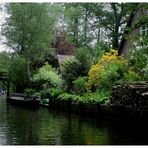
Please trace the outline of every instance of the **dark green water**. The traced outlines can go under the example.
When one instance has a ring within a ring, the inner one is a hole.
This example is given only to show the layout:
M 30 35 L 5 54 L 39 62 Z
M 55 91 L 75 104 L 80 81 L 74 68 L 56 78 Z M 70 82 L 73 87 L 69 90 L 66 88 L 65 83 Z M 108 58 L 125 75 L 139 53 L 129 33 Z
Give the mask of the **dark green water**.
M 148 126 L 142 126 L 138 124 L 126 124 L 129 122 L 125 120 L 125 123 L 119 122 L 117 123 L 112 121 L 97 120 L 93 118 L 88 117 L 84 117 L 72 114 L 68 114 L 66 113 L 49 110 L 45 108 L 39 107 L 41 108 L 36 110 L 34 109 L 29 109 L 9 104 L 5 103 L 7 102 L 2 98 L 0 98 L 0 145 L 113 145 L 121 145 L 125 144 L 130 145 L 140 144 L 140 145 L 144 144 L 148 144 Z

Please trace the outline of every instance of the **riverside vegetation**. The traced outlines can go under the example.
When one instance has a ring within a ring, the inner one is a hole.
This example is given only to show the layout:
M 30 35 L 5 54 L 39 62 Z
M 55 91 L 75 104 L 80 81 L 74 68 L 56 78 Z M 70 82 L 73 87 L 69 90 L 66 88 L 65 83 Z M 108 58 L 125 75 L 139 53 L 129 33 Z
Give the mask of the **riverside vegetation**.
M 145 7 L 144 4 L 127 4 L 107 3 L 107 5 L 111 7 L 111 12 L 106 9 L 106 4 L 58 4 L 39 4 L 19 3 L 17 4 L 9 3 L 5 5 L 5 9 L 8 15 L 2 27 L 2 34 L 6 39 L 6 44 L 12 51 L 11 53 L 3 52 L 0 53 L 0 68 L 8 73 L 8 77 L 11 83 L 10 87 L 12 92 L 24 92 L 29 96 L 34 94 L 42 96 L 41 97 L 43 105 L 48 103 L 49 97 L 58 100 L 67 100 L 86 103 L 99 104 L 105 104 L 109 103 L 113 86 L 117 84 L 124 84 L 130 82 L 145 80 L 146 82 L 148 79 L 148 62 L 147 37 L 141 37 L 140 44 L 138 39 L 133 41 L 133 47 L 128 54 L 128 58 L 125 60 L 122 55 L 118 57 L 118 50 L 120 38 L 124 36 L 124 32 L 119 32 L 125 29 L 126 24 L 128 20 L 127 17 L 136 6 L 141 7 Z M 74 58 L 65 61 L 61 64 L 58 64 L 56 56 L 58 52 L 64 54 L 69 52 L 73 54 Z M 92 27 L 94 32 L 98 32 L 97 35 L 92 34 Z M 105 27 L 107 35 L 102 33 Z M 123 28 L 117 31 L 115 27 Z M 120 11 L 115 13 L 115 8 Z M 60 21 L 64 21 L 63 25 Z
M 41 87 L 38 92 L 41 96 L 43 105 L 44 103 L 46 104 L 48 99 L 51 98 L 59 100 L 72 101 L 87 103 L 100 104 L 105 104 L 109 102 L 110 100 L 111 95 L 112 91 L 112 86 L 118 83 L 119 84 L 124 84 L 130 82 L 138 81 L 143 80 L 147 80 L 146 74 L 143 78 L 140 74 L 140 72 L 134 71 L 134 65 L 132 68 L 130 64 L 127 63 L 130 63 L 130 58 L 129 61 L 122 58 L 122 56 L 118 56 L 118 54 L 116 50 L 111 49 L 110 51 L 101 56 L 99 61 L 96 64 L 92 65 L 90 69 L 86 75 L 82 76 L 80 71 L 78 71 L 79 67 L 81 71 L 83 65 L 83 63 L 79 62 L 82 60 L 69 60 L 64 62 L 66 63 L 63 63 L 61 72 L 59 75 L 58 73 L 55 69 L 51 68 L 51 66 L 47 64 L 41 68 L 39 70 L 33 77 L 33 81 L 43 85 L 41 85 L 43 87 Z

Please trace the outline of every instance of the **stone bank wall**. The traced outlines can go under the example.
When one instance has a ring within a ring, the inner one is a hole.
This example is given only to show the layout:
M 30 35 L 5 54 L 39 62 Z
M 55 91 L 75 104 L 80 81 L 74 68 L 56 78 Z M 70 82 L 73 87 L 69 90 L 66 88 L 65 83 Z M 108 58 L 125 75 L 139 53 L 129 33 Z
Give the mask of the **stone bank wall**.
M 117 85 L 113 87 L 112 96 L 110 101 L 110 105 L 117 106 L 122 106 L 127 109 L 129 110 L 136 111 L 148 111 L 148 82 L 142 81 L 144 82 L 138 82 L 132 83 L 121 85 Z

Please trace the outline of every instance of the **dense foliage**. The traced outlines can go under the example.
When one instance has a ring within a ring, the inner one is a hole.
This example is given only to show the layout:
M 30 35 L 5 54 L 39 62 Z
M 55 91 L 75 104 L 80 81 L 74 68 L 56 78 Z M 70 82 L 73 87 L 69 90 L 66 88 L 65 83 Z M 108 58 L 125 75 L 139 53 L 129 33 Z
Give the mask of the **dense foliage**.
M 72 82 L 78 78 L 83 72 L 81 63 L 77 60 L 73 59 L 69 59 L 71 60 L 66 60 L 61 66 L 61 72 L 62 76 L 65 81 L 67 87 L 65 88 L 68 90 L 70 90 L 72 87 Z
M 148 40 L 145 36 L 141 36 L 140 39 L 140 40 L 137 38 L 133 40 L 133 49 L 132 47 L 129 51 L 128 60 L 129 58 L 129 63 L 133 70 L 142 76 L 143 79 L 147 79 L 148 81 Z
M 93 52 L 94 49 L 93 48 L 91 52 L 91 49 L 85 48 L 79 48 L 75 50 L 75 56 L 76 60 L 78 60 L 81 64 L 81 68 L 83 71 L 84 75 L 88 75 L 87 74 L 92 64 L 93 65 L 95 61 L 95 56 L 98 56 L 99 58 L 99 53 L 96 53 L 94 57 Z
M 92 66 L 88 74 L 88 82 L 86 84 L 87 89 L 90 90 L 95 90 L 103 87 L 104 88 L 110 88 L 113 84 L 115 82 L 123 77 L 124 73 L 126 70 L 126 60 L 124 60 L 122 56 L 118 56 L 118 52 L 112 49 L 111 50 L 111 51 L 102 56 L 98 63 Z
M 54 87 L 60 87 L 62 84 L 62 80 L 56 69 L 52 68 L 52 66 L 46 63 L 43 67 L 41 67 L 38 71 L 33 77 L 33 81 L 42 85 L 43 84 L 47 84 L 47 87 L 51 86 Z
M 5 6 L 5 10 L 8 14 L 2 26 L 2 34 L 5 38 L 4 42 L 14 53 L 19 55 L 23 57 L 26 62 L 27 66 L 27 72 L 26 70 L 29 79 L 27 80 L 31 82 L 31 77 L 35 68 L 31 66 L 38 61 L 43 61 L 43 59 L 47 50 L 51 50 L 49 48 L 49 44 L 50 44 L 53 38 L 53 37 L 52 33 L 54 24 L 56 20 L 55 14 L 56 8 L 54 12 L 52 8 L 55 6 L 52 6 L 51 8 L 50 4 L 36 3 L 7 3 Z M 28 87 L 30 87 L 30 82 L 28 83 Z
M 19 92 L 21 91 L 22 92 L 27 86 L 28 88 L 29 78 L 27 72 L 27 65 L 26 60 L 22 57 L 18 55 L 16 55 L 12 57 L 10 62 L 8 76 L 9 74 L 9 77 L 12 83 L 16 88 L 15 88 L 16 90 L 14 91 Z
M 81 95 L 82 93 L 83 95 L 86 91 L 85 85 L 87 78 L 87 77 L 81 77 L 77 78 L 74 82 L 73 80 L 74 89 L 74 92 Z
M 4 52 L 0 52 L 0 69 L 1 71 L 8 72 L 10 59 L 9 54 L 8 56 L 7 52 L 3 51 Z

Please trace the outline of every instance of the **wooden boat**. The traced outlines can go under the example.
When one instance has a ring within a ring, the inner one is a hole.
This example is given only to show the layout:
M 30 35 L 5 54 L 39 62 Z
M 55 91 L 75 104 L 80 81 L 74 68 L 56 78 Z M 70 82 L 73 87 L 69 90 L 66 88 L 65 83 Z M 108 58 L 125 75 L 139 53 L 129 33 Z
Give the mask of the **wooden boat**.
M 9 96 L 7 96 L 7 101 L 11 103 L 16 104 L 23 105 L 31 107 L 35 106 L 39 106 L 40 102 L 40 97 L 36 96 L 28 97 L 24 94 L 22 93 L 13 93 Z

